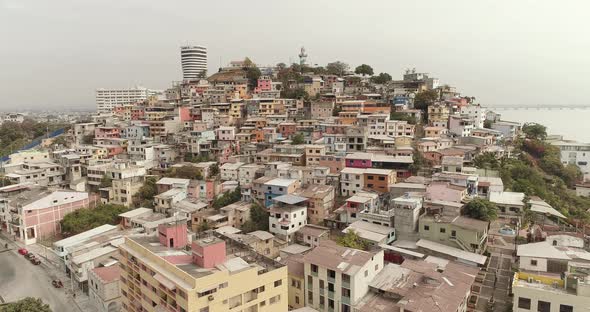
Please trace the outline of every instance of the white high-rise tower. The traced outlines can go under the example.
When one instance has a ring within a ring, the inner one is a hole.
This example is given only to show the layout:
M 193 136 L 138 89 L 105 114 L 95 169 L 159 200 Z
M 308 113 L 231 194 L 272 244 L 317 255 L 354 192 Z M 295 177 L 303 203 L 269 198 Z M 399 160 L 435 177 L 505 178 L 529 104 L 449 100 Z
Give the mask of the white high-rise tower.
M 181 49 L 181 60 L 183 75 L 183 80 L 189 80 L 202 78 L 206 78 L 207 66 L 207 51 L 206 47 L 198 46 L 182 46 Z

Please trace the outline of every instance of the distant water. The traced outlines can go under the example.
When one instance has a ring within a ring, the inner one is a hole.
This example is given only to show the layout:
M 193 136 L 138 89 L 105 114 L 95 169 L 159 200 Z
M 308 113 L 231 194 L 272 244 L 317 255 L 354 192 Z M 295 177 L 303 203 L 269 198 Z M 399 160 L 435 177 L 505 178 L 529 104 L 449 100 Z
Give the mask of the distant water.
M 565 139 L 572 140 L 576 140 L 581 142 L 590 143 L 590 109 L 565 109 L 561 110 L 557 109 L 547 109 L 511 110 L 499 109 L 494 111 L 502 115 L 502 120 L 515 121 L 523 123 L 528 122 L 535 122 L 546 126 L 548 134 L 562 135 Z

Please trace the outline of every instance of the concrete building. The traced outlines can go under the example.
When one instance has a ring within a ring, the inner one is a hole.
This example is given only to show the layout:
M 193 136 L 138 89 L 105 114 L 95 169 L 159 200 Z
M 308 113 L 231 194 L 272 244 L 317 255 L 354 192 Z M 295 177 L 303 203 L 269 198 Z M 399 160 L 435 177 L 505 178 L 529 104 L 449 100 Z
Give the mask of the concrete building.
M 274 234 L 279 238 L 288 242 L 291 242 L 295 240 L 294 235 L 296 232 L 307 224 L 307 208 L 305 204 L 308 198 L 288 194 L 279 196 L 273 198 L 273 204 L 270 209 L 269 222 L 269 231 Z
M 562 164 L 566 165 L 571 164 L 578 166 L 582 172 L 584 176 L 584 180 L 590 180 L 590 143 L 584 143 L 572 141 L 559 140 L 561 141 L 552 141 L 551 144 L 558 147 L 560 151 L 560 157 Z
M 181 49 L 181 61 L 183 76 L 183 80 L 196 80 L 201 78 L 205 78 L 207 74 L 207 51 L 206 47 L 200 46 L 182 46 Z
M 147 88 L 137 86 L 133 88 L 109 89 L 97 89 L 95 94 L 97 109 L 98 113 L 103 113 L 108 114 L 112 113 L 115 107 L 130 104 L 134 104 L 145 101 L 151 96 L 158 94 L 161 91 L 147 89 Z
M 92 304 L 98 312 L 113 312 L 120 311 L 121 306 L 120 301 L 121 294 L 120 293 L 119 283 L 121 272 L 119 265 L 112 265 L 107 267 L 98 267 L 89 271 L 89 297 Z
M 587 274 L 588 264 L 574 264 L 567 269 L 562 278 L 558 275 L 553 275 L 530 272 L 519 272 L 515 273 L 513 281 L 512 290 L 514 297 L 512 311 L 517 312 L 542 311 L 545 312 L 567 312 L 582 311 L 586 309 L 590 306 L 590 285 Z
M 396 230 L 397 239 L 415 238 L 418 231 L 418 225 L 419 217 L 422 211 L 422 199 L 420 198 L 411 197 L 407 195 L 393 199 L 395 219 L 394 220 L 394 227 Z
M 334 311 L 351 312 L 354 308 L 369 291 L 369 283 L 382 271 L 384 264 L 384 251 L 365 251 L 347 248 L 330 241 L 322 242 L 322 244 L 303 256 L 306 295 L 305 302 L 307 306 L 323 312 Z
M 169 248 L 161 245 L 155 237 L 128 237 L 120 247 L 122 275 L 120 284 L 121 290 L 123 311 L 135 311 L 139 309 L 147 311 L 171 310 L 191 312 L 214 311 L 231 311 L 235 310 L 246 311 L 287 311 L 288 301 L 288 288 L 287 267 L 270 259 L 252 252 L 248 246 L 215 233 L 217 235 L 193 240 L 190 251 Z

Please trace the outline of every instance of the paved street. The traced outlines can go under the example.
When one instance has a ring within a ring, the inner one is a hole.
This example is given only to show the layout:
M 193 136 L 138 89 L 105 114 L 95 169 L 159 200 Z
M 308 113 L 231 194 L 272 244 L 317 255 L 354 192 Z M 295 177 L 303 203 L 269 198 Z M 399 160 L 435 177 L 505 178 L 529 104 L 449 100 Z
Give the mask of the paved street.
M 6 240 L 0 236 L 0 296 L 4 302 L 15 301 L 28 296 L 41 298 L 45 303 L 49 304 L 53 311 L 60 312 L 78 312 L 80 311 L 74 303 L 71 297 L 68 296 L 65 289 L 57 289 L 52 286 L 51 282 L 53 278 L 47 273 L 52 270 L 45 262 L 40 265 L 36 266 L 32 264 L 21 255 L 17 253 L 17 246 L 9 241 L 9 249 L 4 248 Z

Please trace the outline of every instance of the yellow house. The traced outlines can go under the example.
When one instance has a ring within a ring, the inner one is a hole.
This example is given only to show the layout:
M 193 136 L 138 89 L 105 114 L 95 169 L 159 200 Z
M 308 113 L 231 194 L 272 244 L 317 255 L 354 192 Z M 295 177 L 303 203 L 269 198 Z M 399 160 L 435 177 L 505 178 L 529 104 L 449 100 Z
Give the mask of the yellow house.
M 301 308 L 305 306 L 305 293 L 304 272 L 303 255 L 295 255 L 290 257 L 286 260 L 288 271 L 289 286 L 288 291 L 289 296 L 288 303 L 289 309 L 296 309 Z
M 140 237 L 126 238 L 125 243 L 119 246 L 122 272 L 120 282 L 122 305 L 122 311 L 145 311 L 214 312 L 229 311 L 262 312 L 287 311 L 288 291 L 287 267 L 270 259 L 252 252 L 244 245 L 219 234 L 196 240 L 192 242 L 192 252 L 184 250 L 182 234 L 177 237 L 173 235 L 179 231 L 163 231 L 158 230 L 159 237 Z M 179 233 L 186 233 L 186 228 Z

